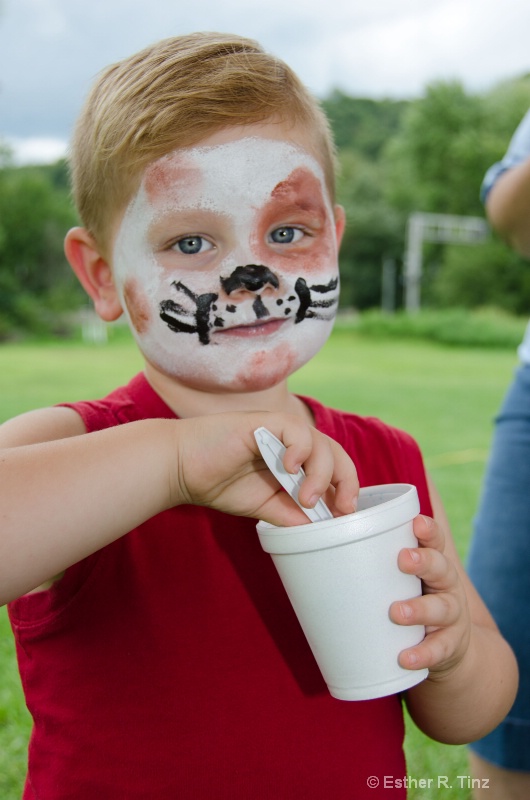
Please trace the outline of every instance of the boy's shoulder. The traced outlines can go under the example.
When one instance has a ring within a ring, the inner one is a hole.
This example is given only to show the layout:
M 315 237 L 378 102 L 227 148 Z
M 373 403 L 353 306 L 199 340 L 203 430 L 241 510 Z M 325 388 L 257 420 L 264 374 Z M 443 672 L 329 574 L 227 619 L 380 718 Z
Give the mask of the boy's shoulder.
M 105 429 L 130 422 L 153 418 L 174 419 L 175 414 L 154 390 L 143 373 L 139 373 L 126 384 L 113 390 L 103 398 L 62 403 L 61 407 L 70 409 L 78 414 L 88 432 Z
M 127 385 L 118 387 L 102 398 L 61 403 L 54 406 L 29 411 L 0 424 L 0 448 L 20 447 L 27 445 L 62 439 L 143 419 L 162 418 L 175 418 L 175 415 L 151 387 L 144 375 L 140 372 Z
M 83 434 L 87 431 L 81 418 L 72 408 L 55 406 L 42 408 L 30 411 L 17 416 L 3 423 L 0 427 L 0 448 L 6 448 L 19 447 L 62 439 Z

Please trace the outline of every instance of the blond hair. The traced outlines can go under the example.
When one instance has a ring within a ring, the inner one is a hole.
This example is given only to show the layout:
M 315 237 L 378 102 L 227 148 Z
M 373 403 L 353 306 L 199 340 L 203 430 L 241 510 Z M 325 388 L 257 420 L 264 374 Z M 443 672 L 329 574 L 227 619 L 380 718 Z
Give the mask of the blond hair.
M 196 33 L 163 40 L 104 70 L 89 93 L 76 125 L 70 151 L 70 163 L 73 194 L 82 222 L 102 248 L 106 247 L 112 223 L 137 190 L 143 172 L 147 165 L 177 148 L 192 146 L 222 128 L 272 120 L 303 125 L 324 170 L 330 197 L 334 199 L 335 177 L 335 151 L 328 121 L 318 103 L 291 69 L 281 60 L 267 53 L 254 40 L 223 33 Z

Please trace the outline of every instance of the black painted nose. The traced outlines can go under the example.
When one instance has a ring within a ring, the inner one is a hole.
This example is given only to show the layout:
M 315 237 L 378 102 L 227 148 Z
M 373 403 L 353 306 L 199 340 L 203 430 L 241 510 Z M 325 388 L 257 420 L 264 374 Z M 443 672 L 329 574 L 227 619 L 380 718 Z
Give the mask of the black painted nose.
M 256 292 L 262 289 L 269 283 L 273 288 L 279 288 L 279 280 L 267 266 L 250 264 L 245 266 L 238 266 L 228 278 L 221 278 L 220 281 L 223 289 L 228 295 L 237 290 L 241 289 L 245 289 L 252 292 Z

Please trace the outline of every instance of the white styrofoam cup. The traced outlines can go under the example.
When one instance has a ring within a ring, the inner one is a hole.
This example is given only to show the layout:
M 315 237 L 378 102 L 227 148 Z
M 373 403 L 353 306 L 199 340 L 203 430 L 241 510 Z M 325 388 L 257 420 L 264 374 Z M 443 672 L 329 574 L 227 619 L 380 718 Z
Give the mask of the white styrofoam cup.
M 360 489 L 358 509 L 355 513 L 323 521 L 282 528 L 260 521 L 257 529 L 262 548 L 271 555 L 296 614 L 332 696 L 344 700 L 372 699 L 406 690 L 422 681 L 428 674 L 427 669 L 407 670 L 398 664 L 399 651 L 419 643 L 425 636 L 424 626 L 402 626 L 391 621 L 388 610 L 393 601 L 410 599 L 421 594 L 421 580 L 400 571 L 397 564 L 398 553 L 403 548 L 418 546 L 412 525 L 413 518 L 420 512 L 416 488 L 409 484 L 388 484 Z

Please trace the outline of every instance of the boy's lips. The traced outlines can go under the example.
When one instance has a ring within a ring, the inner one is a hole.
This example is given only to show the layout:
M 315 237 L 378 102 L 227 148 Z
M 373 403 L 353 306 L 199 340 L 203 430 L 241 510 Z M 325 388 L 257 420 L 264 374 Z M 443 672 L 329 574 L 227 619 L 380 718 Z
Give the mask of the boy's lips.
M 232 336 L 246 338 L 246 337 L 265 336 L 275 333 L 287 320 L 283 318 L 269 319 L 271 320 L 257 321 L 252 323 L 240 325 L 225 329 L 218 329 L 212 332 L 215 337 L 220 335 L 225 336 Z

